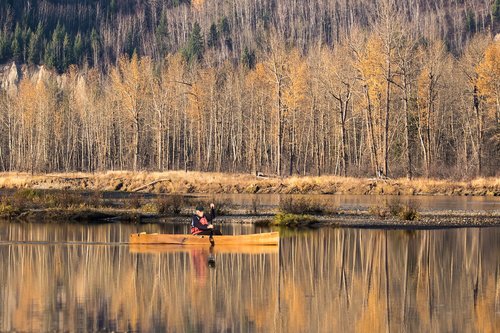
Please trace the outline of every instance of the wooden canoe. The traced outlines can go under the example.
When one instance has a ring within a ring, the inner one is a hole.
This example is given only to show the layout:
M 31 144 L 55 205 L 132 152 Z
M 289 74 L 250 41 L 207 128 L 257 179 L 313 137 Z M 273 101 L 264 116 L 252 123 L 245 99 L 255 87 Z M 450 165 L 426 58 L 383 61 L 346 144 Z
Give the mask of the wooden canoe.
M 129 238 L 129 244 L 166 244 L 189 245 L 210 245 L 209 236 L 201 236 L 182 234 L 155 234 L 140 233 L 136 234 L 131 234 Z M 279 232 L 269 232 L 271 233 L 266 233 L 242 235 L 213 235 L 215 246 L 220 245 L 273 245 L 275 246 L 279 244 Z
M 203 251 L 207 253 L 220 254 L 243 254 L 247 255 L 262 254 L 277 254 L 279 250 L 279 246 L 257 245 L 228 245 L 214 246 L 212 250 L 209 250 L 209 246 L 207 244 L 199 245 L 192 245 L 186 246 L 174 244 L 129 244 L 129 249 L 130 253 L 147 254 L 161 254 L 190 253 L 198 251 Z

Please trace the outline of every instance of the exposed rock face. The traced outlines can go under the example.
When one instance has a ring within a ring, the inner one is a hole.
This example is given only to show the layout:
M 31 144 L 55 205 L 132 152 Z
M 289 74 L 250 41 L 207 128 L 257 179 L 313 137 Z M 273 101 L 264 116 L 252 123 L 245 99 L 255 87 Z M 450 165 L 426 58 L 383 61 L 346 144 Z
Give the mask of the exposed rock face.
M 13 63 L 1 66 L 0 69 L 0 89 L 4 90 L 10 93 L 14 93 L 17 92 L 17 86 L 20 80 L 21 73 L 20 72 L 17 65 L 13 61 Z
M 10 94 L 16 94 L 18 85 L 23 78 L 27 77 L 35 83 L 42 82 L 49 82 L 53 75 L 56 75 L 51 71 L 47 70 L 44 65 L 38 66 L 18 65 L 14 62 L 8 64 L 0 65 L 0 90 L 6 91 Z M 66 75 L 57 75 L 56 80 L 57 84 L 61 86 L 65 83 L 66 79 L 65 80 Z

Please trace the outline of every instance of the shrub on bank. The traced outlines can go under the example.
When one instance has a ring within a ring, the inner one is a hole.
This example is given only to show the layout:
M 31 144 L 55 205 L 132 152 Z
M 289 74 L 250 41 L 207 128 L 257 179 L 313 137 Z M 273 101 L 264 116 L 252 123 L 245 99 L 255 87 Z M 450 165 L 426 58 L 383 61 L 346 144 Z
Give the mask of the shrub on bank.
M 404 221 L 408 221 L 419 220 L 420 216 L 417 205 L 411 201 L 407 204 L 402 204 L 398 198 L 387 203 L 385 207 L 377 206 L 373 206 L 369 208 L 369 214 L 377 216 L 381 218 L 385 218 L 389 216 L 392 216 Z
M 381 218 L 385 218 L 389 216 L 389 212 L 387 208 L 383 207 L 376 205 L 378 206 L 371 206 L 368 211 L 369 213 L 370 214 Z
M 180 214 L 185 203 L 184 197 L 181 195 L 162 195 L 157 197 L 155 204 L 157 213 L 165 215 L 176 215 Z
M 417 204 L 411 201 L 407 204 L 402 204 L 399 199 L 395 199 L 388 204 L 389 210 L 392 216 L 399 218 L 401 220 L 409 221 L 418 220 L 419 216 Z
M 86 205 L 84 198 L 81 194 L 68 191 L 63 191 L 61 192 L 56 192 L 44 195 L 40 198 L 44 201 L 46 207 L 47 206 L 53 208 L 72 208 L 81 207 Z
M 11 205 L 7 203 L 1 202 L 0 205 L 0 216 L 6 217 L 10 217 L 18 213 L 18 210 L 16 209 Z
M 284 213 L 280 213 L 276 215 L 275 214 L 272 224 L 277 226 L 298 227 L 306 227 L 318 223 L 317 219 L 309 215 L 299 214 Z
M 281 197 L 279 207 L 280 212 L 284 213 L 295 214 L 310 214 L 314 215 L 331 214 L 336 213 L 336 209 L 333 209 L 327 206 L 326 204 L 315 201 L 311 199 L 301 198 L 295 198 L 287 196 L 288 197 Z

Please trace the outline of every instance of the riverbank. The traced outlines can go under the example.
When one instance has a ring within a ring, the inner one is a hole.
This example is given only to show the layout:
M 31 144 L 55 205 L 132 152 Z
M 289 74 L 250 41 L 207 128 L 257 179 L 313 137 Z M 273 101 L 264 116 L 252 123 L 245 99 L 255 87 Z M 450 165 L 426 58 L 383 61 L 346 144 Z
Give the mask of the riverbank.
M 103 191 L 154 193 L 181 194 L 221 194 L 238 193 L 261 194 L 342 194 L 365 195 L 437 195 L 460 196 L 500 196 L 500 177 L 480 178 L 465 181 L 426 179 L 421 178 L 412 180 L 402 179 L 382 179 L 341 177 L 337 176 L 303 177 L 298 176 L 281 178 L 275 177 L 257 176 L 246 174 L 231 174 L 176 171 L 162 172 L 138 172 L 116 171 L 114 172 L 86 173 L 38 174 L 33 175 L 26 173 L 0 173 L 0 189 L 45 189 L 68 190 Z
M 234 223 L 253 224 L 266 226 L 277 225 L 302 228 L 327 226 L 385 228 L 421 228 L 444 227 L 493 226 L 500 225 L 500 201 L 498 197 L 392 196 L 310 195 L 276 195 L 254 194 L 230 195 L 226 194 L 212 195 L 201 194 L 193 195 L 138 193 L 115 191 L 16 189 L 2 189 L 0 193 L 0 219 L 11 221 L 38 223 L 64 222 L 89 223 L 161 223 L 170 222 L 187 224 L 195 206 L 200 204 L 208 207 L 211 202 L 215 203 L 217 210 L 217 221 L 221 223 Z
M 366 211 L 357 212 L 343 212 L 333 215 L 309 216 L 313 219 L 300 221 L 291 227 L 302 229 L 326 227 L 380 228 L 394 229 L 423 229 L 465 227 L 500 227 L 500 213 L 489 214 L 444 212 L 430 213 L 423 213 L 415 220 L 406 220 L 395 217 L 382 218 L 372 215 Z M 16 216 L 9 217 L 0 215 L 0 221 L 39 223 L 55 223 L 59 222 L 72 223 L 87 223 L 91 224 L 112 223 L 157 224 L 169 223 L 180 224 L 188 224 L 190 219 L 188 215 L 183 215 L 175 217 L 154 213 L 142 212 L 138 210 L 110 210 L 88 209 L 35 209 L 26 211 Z M 216 220 L 216 224 L 253 224 L 268 227 L 273 225 L 274 214 L 262 214 L 260 215 L 229 215 L 219 216 Z

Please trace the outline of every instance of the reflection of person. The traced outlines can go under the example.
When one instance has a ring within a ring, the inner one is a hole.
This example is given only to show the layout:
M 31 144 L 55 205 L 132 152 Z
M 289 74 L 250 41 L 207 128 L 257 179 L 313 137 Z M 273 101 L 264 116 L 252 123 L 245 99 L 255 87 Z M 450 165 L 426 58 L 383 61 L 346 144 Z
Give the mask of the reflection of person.
M 196 207 L 195 213 L 192 217 L 191 222 L 191 233 L 194 235 L 221 235 L 220 230 L 214 228 L 213 224 L 211 223 L 215 217 L 215 206 L 212 202 L 210 205 L 210 214 L 205 216 L 204 212 L 204 208 L 200 205 Z
M 191 254 L 192 264 L 194 275 L 194 279 L 195 283 L 199 286 L 205 286 L 208 275 L 207 268 L 207 264 L 206 264 L 208 256 L 205 249 L 198 248 L 190 250 Z

